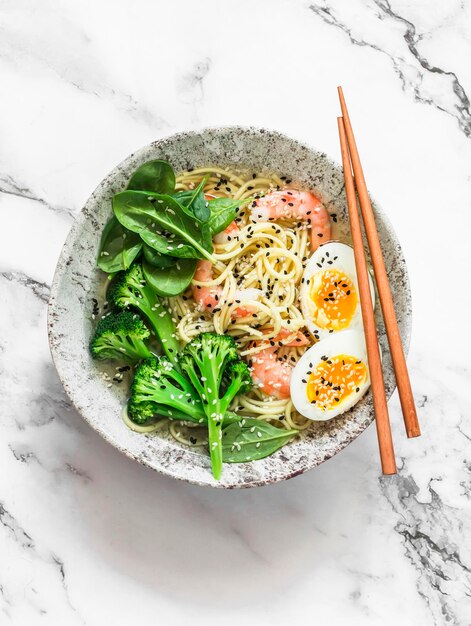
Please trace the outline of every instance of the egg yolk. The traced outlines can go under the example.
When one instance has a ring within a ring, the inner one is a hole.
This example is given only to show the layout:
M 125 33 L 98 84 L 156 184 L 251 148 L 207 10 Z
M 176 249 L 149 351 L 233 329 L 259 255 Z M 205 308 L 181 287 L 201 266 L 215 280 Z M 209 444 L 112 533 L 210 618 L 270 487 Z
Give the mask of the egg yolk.
M 313 316 L 313 321 L 321 328 L 328 330 L 340 330 L 349 326 L 354 315 L 358 301 L 356 290 L 351 279 L 342 272 L 332 269 L 328 269 L 318 273 L 315 275 L 310 288 L 310 297 L 315 306 L 315 312 Z
M 306 393 L 310 403 L 326 411 L 334 408 L 354 394 L 359 392 L 361 385 L 368 379 L 367 365 L 353 356 L 342 354 L 334 357 L 321 356 L 322 362 L 317 365 L 315 369 L 308 373 Z

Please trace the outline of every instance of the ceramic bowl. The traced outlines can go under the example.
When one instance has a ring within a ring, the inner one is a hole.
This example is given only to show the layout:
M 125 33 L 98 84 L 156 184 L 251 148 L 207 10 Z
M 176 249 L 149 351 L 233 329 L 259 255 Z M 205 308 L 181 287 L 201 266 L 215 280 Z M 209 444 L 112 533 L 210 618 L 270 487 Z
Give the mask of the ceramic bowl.
M 359 435 L 374 419 L 371 394 L 367 394 L 352 410 L 337 418 L 323 423 L 315 422 L 297 439 L 269 458 L 249 463 L 225 465 L 221 481 L 217 482 L 212 478 L 209 459 L 206 453 L 183 447 L 164 434 L 143 435 L 131 431 L 124 424 L 121 417 L 126 398 L 126 383 L 111 386 L 103 377 L 103 367 L 90 359 L 88 345 L 94 326 L 92 316 L 94 298 L 103 303 L 106 280 L 95 264 L 102 228 L 111 215 L 111 196 L 124 189 L 132 172 L 142 163 L 152 159 L 166 159 L 172 164 L 176 172 L 205 165 L 249 167 L 255 171 L 268 170 L 284 175 L 319 193 L 331 213 L 337 214 L 336 236 L 348 241 L 348 221 L 342 169 L 323 154 L 277 132 L 254 128 L 228 127 L 180 133 L 154 142 L 132 154 L 114 169 L 98 186 L 77 218 L 69 234 L 59 259 L 53 282 L 49 307 L 49 340 L 54 361 L 65 389 L 80 414 L 105 439 L 125 454 L 163 474 L 200 485 L 227 488 L 259 486 L 291 478 L 315 467 L 339 452 Z M 411 300 L 406 265 L 397 237 L 379 206 L 374 204 L 378 229 L 405 349 L 409 346 L 411 319 Z M 380 341 L 384 357 L 384 376 L 388 398 L 396 388 L 381 316 L 378 310 L 376 314 Z

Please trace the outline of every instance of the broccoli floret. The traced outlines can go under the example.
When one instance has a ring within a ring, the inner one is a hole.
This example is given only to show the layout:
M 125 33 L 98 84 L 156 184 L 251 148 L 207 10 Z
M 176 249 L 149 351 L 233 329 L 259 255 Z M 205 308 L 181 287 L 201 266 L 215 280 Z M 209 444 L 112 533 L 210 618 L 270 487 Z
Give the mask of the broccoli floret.
M 245 393 L 250 390 L 253 384 L 252 378 L 247 364 L 240 359 L 229 363 L 226 369 L 223 382 L 226 386 L 223 398 L 228 407 L 236 395 Z
M 174 419 L 191 421 L 197 423 L 205 423 L 206 417 L 200 398 L 191 384 L 185 376 L 180 373 L 166 357 L 152 357 L 140 363 L 136 369 L 131 387 L 131 391 L 128 406 L 128 415 L 135 423 L 142 424 L 146 423 L 157 415 L 163 416 Z
M 135 424 L 143 425 L 151 422 L 160 415 L 154 402 L 146 401 L 138 401 L 132 395 L 128 401 L 127 410 L 128 408 L 128 416 Z
M 252 384 L 249 370 L 247 366 L 239 357 L 235 343 L 231 337 L 212 333 L 202 333 L 189 342 L 180 355 L 179 360 L 181 368 L 190 379 L 200 398 L 208 421 L 209 444 L 214 478 L 219 479 L 222 471 L 222 448 L 221 443 L 223 419 L 230 404 L 237 394 L 248 391 Z
M 180 345 L 176 336 L 176 329 L 170 313 L 162 304 L 160 299 L 146 282 L 140 265 L 136 264 L 124 272 L 120 272 L 108 292 L 108 301 L 117 308 L 124 309 L 135 306 L 147 319 L 159 340 L 165 353 L 171 361 L 175 362 L 180 349 Z
M 100 320 L 96 328 L 95 333 L 90 343 L 90 350 L 94 359 L 111 359 L 120 360 L 131 364 L 143 359 L 149 358 L 151 354 L 145 342 L 150 336 L 150 332 L 138 315 L 127 311 L 116 313 L 111 313 Z

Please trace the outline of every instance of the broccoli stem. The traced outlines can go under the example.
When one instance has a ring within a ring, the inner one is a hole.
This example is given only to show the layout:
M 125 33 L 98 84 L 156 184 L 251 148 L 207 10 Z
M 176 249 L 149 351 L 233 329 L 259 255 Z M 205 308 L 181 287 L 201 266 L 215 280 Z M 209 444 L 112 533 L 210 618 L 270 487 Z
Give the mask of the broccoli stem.
M 229 406 L 238 393 L 243 383 L 240 377 L 239 377 L 232 380 L 223 397 L 220 401 L 221 406 L 221 410 L 226 413 Z
M 162 404 L 162 400 L 158 392 L 153 394 L 149 389 L 150 392 L 147 396 L 149 401 L 160 405 L 159 408 L 160 414 L 171 419 L 174 419 L 190 421 L 196 423 L 204 423 L 204 417 L 198 407 L 186 402 L 184 400 L 165 398 L 165 405 Z M 171 413 L 173 408 L 179 413 L 177 414 Z
M 129 344 L 131 345 L 134 352 L 137 357 L 142 359 L 149 358 L 152 354 L 142 341 L 132 337 L 129 337 L 128 340 Z M 127 346 L 122 346 L 125 347 Z
M 225 408 L 219 397 L 219 388 L 221 377 L 221 372 L 214 359 L 210 363 L 210 367 L 202 368 L 202 362 L 194 355 L 192 356 L 205 373 L 206 381 L 202 384 L 194 368 L 189 368 L 186 372 L 195 388 L 198 392 L 202 399 L 203 404 L 203 408 L 207 418 L 209 448 L 212 466 L 213 476 L 217 480 L 221 477 L 222 471 L 222 424 L 228 404 L 224 402 Z
M 219 395 L 219 388 L 221 376 L 220 368 L 212 360 L 210 371 L 210 377 L 207 383 L 208 403 L 202 403 L 208 419 L 208 436 L 213 475 L 216 480 L 220 479 L 222 472 L 222 423 L 227 406 L 223 407 Z
M 208 420 L 208 435 L 213 474 L 216 481 L 221 477 L 222 469 L 222 424 L 226 425 L 226 420 L 228 416 L 227 411 L 230 404 L 240 389 L 242 384 L 242 379 L 238 377 L 232 381 L 223 397 L 219 399 L 219 386 L 221 383 L 221 372 L 211 363 L 211 371 L 213 379 L 211 386 L 211 390 L 216 390 L 211 395 L 208 405 L 203 405 L 206 411 Z
M 164 307 L 160 299 L 147 284 L 142 290 L 144 297 L 136 300 L 135 305 L 146 316 L 163 348 L 164 351 L 172 363 L 175 363 L 180 349 L 180 345 L 176 335 L 176 329 L 170 313 L 166 307 Z

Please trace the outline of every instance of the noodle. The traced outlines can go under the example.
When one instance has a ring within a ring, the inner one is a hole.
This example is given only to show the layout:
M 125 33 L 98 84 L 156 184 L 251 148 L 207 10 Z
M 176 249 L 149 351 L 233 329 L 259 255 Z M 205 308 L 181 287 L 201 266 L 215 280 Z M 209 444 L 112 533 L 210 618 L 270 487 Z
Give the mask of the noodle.
M 232 336 L 237 344 L 241 355 L 248 359 L 250 366 L 250 356 L 270 347 L 269 340 L 277 336 L 281 330 L 289 331 L 293 338 L 306 325 L 298 306 L 299 291 L 305 262 L 310 255 L 308 231 L 305 223 L 280 220 L 276 222 L 251 222 L 250 207 L 246 202 L 239 210 L 236 221 L 240 231 L 224 243 L 216 243 L 214 253 L 217 263 L 213 268 L 212 280 L 205 282 L 193 280 L 193 285 L 212 287 L 219 285 L 222 290 L 215 311 L 205 311 L 193 298 L 191 288 L 179 296 L 168 299 L 168 304 L 177 324 L 178 337 L 185 344 L 201 332 L 215 332 Z M 176 180 L 176 190 L 192 190 L 207 176 L 204 192 L 214 197 L 226 197 L 240 200 L 260 196 L 285 186 L 284 181 L 274 174 L 258 175 L 214 167 L 204 167 L 180 174 Z M 237 408 L 239 414 L 274 422 L 288 429 L 306 429 L 311 422 L 296 412 L 290 399 L 278 400 L 267 395 L 255 386 L 250 392 L 236 399 L 232 408 Z M 169 431 L 177 441 L 190 445 L 202 445 L 208 441 L 186 423 L 171 421 Z M 279 348 L 277 356 L 295 365 L 307 347 Z M 247 289 L 262 290 L 260 299 L 245 299 L 242 303 L 236 301 L 236 291 Z M 242 306 L 251 310 L 246 317 L 232 318 L 233 311 Z

